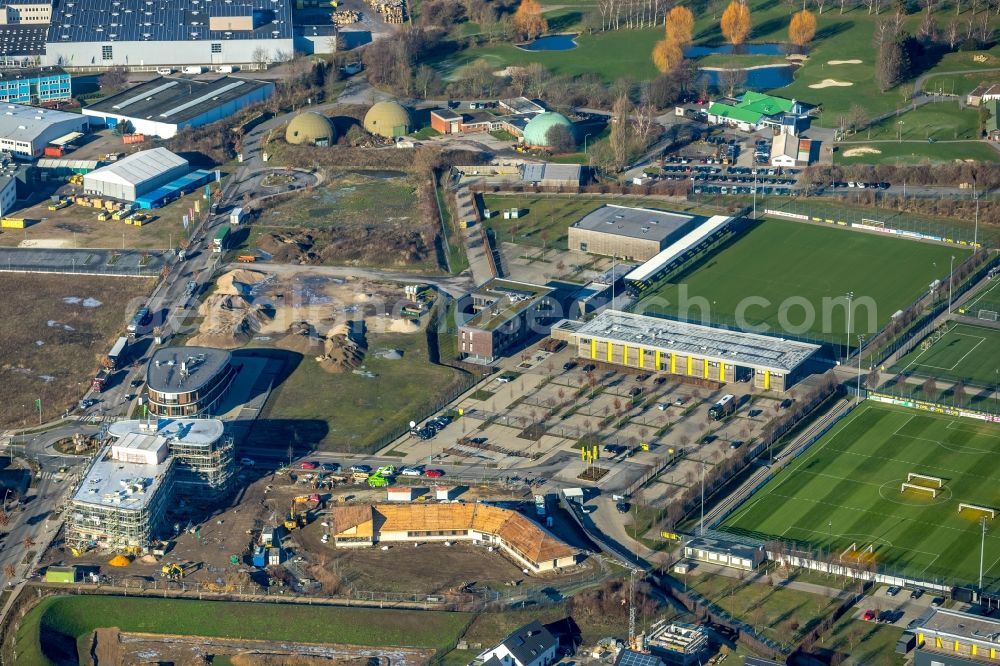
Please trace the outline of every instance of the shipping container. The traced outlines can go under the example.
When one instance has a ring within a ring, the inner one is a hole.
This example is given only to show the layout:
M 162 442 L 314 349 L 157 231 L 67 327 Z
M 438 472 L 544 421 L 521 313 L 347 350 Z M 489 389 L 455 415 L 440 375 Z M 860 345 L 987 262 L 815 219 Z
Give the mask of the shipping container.
M 23 229 L 30 225 L 30 222 L 22 218 L 9 218 L 5 217 L 0 220 L 0 228 L 10 228 Z
M 132 144 L 141 143 L 145 141 L 145 137 L 144 134 L 135 133 L 131 134 L 127 134 L 123 135 L 123 143 L 127 145 Z
M 63 146 L 50 145 L 43 148 L 43 153 L 45 157 L 61 157 L 65 155 L 65 150 Z

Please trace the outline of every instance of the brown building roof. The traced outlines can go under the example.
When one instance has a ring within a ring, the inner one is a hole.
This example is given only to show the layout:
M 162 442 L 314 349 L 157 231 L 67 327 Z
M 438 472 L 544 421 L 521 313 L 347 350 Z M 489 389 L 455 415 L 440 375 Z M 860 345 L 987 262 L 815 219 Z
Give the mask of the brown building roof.
M 445 504 L 381 504 L 373 506 L 349 506 L 333 508 L 330 513 L 331 528 L 335 534 L 340 535 L 354 527 L 361 526 L 375 517 L 379 532 L 440 531 L 473 530 L 498 536 L 515 551 L 530 561 L 537 563 L 574 555 L 576 551 L 550 534 L 537 524 L 514 511 L 486 504 L 449 503 Z

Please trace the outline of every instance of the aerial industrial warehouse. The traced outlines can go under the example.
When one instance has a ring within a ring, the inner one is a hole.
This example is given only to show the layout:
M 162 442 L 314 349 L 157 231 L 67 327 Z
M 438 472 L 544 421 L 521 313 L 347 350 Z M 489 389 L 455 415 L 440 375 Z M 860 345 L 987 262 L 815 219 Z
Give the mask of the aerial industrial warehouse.
M 159 77 L 124 90 L 83 109 L 83 114 L 94 118 L 93 123 L 114 127 L 123 122 L 129 122 L 136 133 L 170 139 L 181 129 L 188 127 L 199 127 L 227 117 L 250 105 L 264 101 L 274 93 L 273 83 L 224 76 L 211 81 Z
M 223 0 L 186 0 L 182 2 L 154 3 L 143 0 L 120 0 L 104 3 L 85 0 L 81 2 L 60 3 L 54 6 L 47 39 L 45 60 L 47 64 L 81 67 L 88 66 L 198 65 L 251 64 L 261 59 L 272 63 L 294 53 L 291 4 L 286 0 L 244 0 L 239 3 Z
M 572 333 L 580 357 L 632 368 L 708 379 L 724 383 L 745 378 L 747 372 L 753 372 L 753 385 L 760 389 L 784 392 L 801 379 L 806 361 L 818 350 L 820 346 L 769 336 L 728 330 L 617 311 L 605 310 Z
M 0 148 L 22 158 L 32 159 L 40 156 L 46 145 L 59 138 L 76 132 L 83 133 L 88 131 L 89 122 L 86 118 L 78 114 L 15 104 L 0 105 Z
M 91 172 L 85 175 L 83 188 L 86 193 L 133 202 L 140 196 L 172 181 L 184 175 L 190 170 L 188 161 L 164 148 L 160 147 L 135 153 L 119 161 Z

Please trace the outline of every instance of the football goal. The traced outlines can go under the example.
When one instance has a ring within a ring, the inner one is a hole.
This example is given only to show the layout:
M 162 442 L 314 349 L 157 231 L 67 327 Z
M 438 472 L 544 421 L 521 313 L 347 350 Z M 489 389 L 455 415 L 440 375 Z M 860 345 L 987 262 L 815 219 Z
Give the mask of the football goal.
M 930 495 L 932 499 L 937 497 L 938 489 L 935 488 L 908 482 L 901 483 L 901 488 L 900 492 L 904 493 L 908 491 L 914 491 L 931 494 Z
M 967 503 L 959 503 L 959 513 L 966 512 L 973 512 L 974 514 L 978 514 L 977 517 L 985 517 L 991 520 L 995 518 L 995 509 Z
M 943 487 L 945 481 L 941 478 L 912 472 L 907 475 L 907 483 L 915 483 L 918 485 L 939 489 Z
M 978 319 L 983 320 L 994 321 L 994 322 L 998 321 L 998 312 L 993 310 L 980 309 L 978 312 Z

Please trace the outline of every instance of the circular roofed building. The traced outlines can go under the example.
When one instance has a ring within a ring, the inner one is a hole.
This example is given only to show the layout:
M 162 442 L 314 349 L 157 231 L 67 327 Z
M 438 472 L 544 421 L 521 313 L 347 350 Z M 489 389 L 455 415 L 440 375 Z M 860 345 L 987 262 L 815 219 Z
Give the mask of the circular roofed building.
M 370 133 L 387 138 L 393 138 L 406 135 L 411 130 L 411 120 L 409 114 L 405 108 L 395 101 L 384 101 L 374 104 L 364 117 L 364 129 Z
M 547 133 L 555 126 L 564 126 L 573 137 L 574 127 L 572 122 L 562 114 L 555 112 L 545 112 L 537 115 L 529 121 L 525 127 L 523 134 L 524 143 L 532 147 L 547 148 L 552 146 Z
M 336 131 L 330 120 L 325 116 L 313 111 L 306 111 L 293 118 L 286 128 L 285 138 L 287 143 L 295 145 L 301 145 L 330 146 L 336 141 Z
M 150 413 L 155 416 L 166 417 L 189 417 L 209 415 L 216 412 L 240 368 L 234 364 L 231 353 L 227 350 L 204 347 L 168 347 L 157 350 L 151 357 L 147 370 L 147 384 Z

